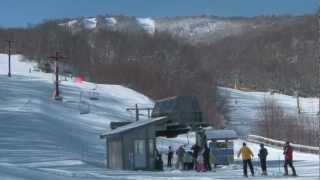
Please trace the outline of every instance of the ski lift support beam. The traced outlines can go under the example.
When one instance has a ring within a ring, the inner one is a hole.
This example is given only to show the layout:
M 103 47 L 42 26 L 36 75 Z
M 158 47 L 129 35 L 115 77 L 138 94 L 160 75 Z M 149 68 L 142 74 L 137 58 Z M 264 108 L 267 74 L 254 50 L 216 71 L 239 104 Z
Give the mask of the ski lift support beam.
M 55 63 L 55 91 L 54 95 L 55 99 L 60 99 L 59 96 L 60 98 L 59 83 L 59 68 L 58 61 L 62 59 L 66 59 L 67 57 L 62 55 L 58 52 L 56 52 L 55 55 L 49 56 L 48 57 L 49 59 L 54 61 Z
M 130 111 L 135 111 L 136 115 L 136 121 L 139 121 L 139 112 L 140 110 L 145 111 L 149 112 L 148 113 L 148 118 L 152 117 L 151 116 L 151 110 L 152 112 L 153 108 L 139 108 L 137 103 L 136 105 L 135 103 L 135 107 L 133 108 L 128 108 L 125 110 Z
M 8 77 L 11 77 L 11 56 L 12 44 L 15 42 L 12 40 L 6 40 L 4 41 L 8 43 Z

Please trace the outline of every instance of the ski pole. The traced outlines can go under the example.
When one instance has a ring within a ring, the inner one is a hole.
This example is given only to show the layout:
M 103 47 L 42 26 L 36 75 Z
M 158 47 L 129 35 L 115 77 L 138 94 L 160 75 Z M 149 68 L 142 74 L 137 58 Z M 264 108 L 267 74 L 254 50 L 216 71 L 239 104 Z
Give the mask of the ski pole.
M 281 160 L 280 159 L 280 155 L 278 155 L 278 173 L 280 176 L 281 172 L 280 168 L 281 164 L 280 166 Z

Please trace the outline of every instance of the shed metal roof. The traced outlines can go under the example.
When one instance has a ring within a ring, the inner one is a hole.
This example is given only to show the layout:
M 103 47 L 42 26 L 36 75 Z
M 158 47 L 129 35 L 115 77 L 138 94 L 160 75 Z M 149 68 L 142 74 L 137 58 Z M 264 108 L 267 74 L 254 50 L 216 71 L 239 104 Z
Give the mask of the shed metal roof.
M 164 116 L 162 117 L 153 118 L 150 120 L 144 120 L 133 122 L 127 125 L 123 126 L 120 127 L 113 130 L 109 131 L 105 133 L 100 136 L 102 138 L 106 138 L 106 137 L 114 135 L 123 133 L 130 130 L 144 126 L 159 122 L 164 120 L 168 117 Z
M 225 140 L 238 139 L 238 137 L 237 133 L 233 130 L 206 130 L 205 133 L 208 140 Z
M 173 96 L 175 97 L 164 98 L 166 99 L 161 99 L 156 101 L 155 106 L 153 110 L 152 115 L 155 117 L 159 116 L 159 114 L 166 113 L 180 112 L 184 113 L 188 112 L 191 113 L 196 112 L 200 112 L 201 110 L 197 100 L 196 97 L 190 96 Z

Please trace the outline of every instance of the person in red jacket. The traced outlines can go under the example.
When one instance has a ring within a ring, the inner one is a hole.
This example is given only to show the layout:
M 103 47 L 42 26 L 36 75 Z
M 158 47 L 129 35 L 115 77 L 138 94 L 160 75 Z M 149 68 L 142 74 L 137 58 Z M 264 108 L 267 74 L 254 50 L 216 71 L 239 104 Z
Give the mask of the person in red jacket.
M 297 176 L 295 169 L 293 165 L 293 149 L 291 145 L 290 146 L 290 142 L 286 142 L 285 146 L 284 147 L 284 151 L 283 153 L 285 157 L 284 168 L 285 172 L 284 175 L 287 176 L 288 176 L 288 165 L 290 166 L 292 170 L 293 176 Z

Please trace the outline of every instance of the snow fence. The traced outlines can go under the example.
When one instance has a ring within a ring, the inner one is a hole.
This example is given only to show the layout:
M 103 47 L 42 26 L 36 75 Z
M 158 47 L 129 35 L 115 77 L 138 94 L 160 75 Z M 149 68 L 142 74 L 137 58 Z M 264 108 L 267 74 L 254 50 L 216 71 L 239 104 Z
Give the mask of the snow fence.
M 247 137 L 247 141 L 254 143 L 263 143 L 269 145 L 275 146 L 278 147 L 282 147 L 285 145 L 285 141 L 276 140 L 256 135 L 248 135 Z M 319 153 L 319 147 L 308 146 L 304 145 L 296 144 L 291 143 L 291 145 L 296 151 L 308 153 L 317 154 Z

